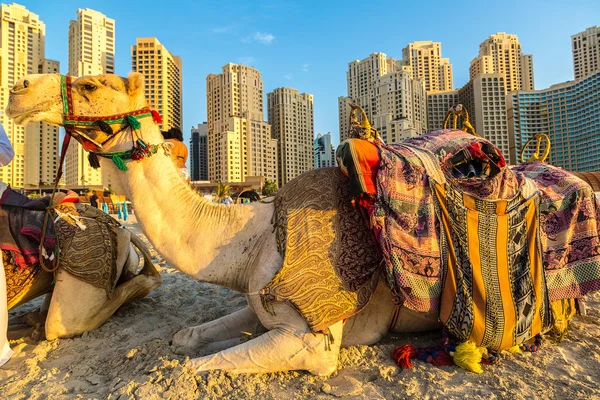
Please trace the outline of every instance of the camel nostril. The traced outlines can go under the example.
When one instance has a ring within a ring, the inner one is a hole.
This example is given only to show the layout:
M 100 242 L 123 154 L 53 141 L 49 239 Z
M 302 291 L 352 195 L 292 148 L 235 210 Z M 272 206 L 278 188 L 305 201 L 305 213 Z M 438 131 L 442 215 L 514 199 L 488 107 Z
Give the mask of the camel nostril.
M 24 88 L 28 88 L 30 83 L 28 80 L 24 80 L 23 84 Z

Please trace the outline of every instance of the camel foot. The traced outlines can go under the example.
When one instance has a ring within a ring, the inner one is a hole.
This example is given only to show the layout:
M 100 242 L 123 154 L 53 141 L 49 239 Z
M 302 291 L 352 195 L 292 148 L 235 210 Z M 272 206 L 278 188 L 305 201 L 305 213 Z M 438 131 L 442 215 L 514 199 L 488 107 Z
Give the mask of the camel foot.
M 283 327 L 274 329 L 252 340 L 212 355 L 189 360 L 185 365 L 196 371 L 223 370 L 235 373 L 265 373 L 295 370 L 306 370 L 314 375 L 327 376 L 337 371 L 337 362 L 341 340 L 342 326 L 341 322 L 331 327 L 333 340 L 329 340 L 325 334 L 313 334 L 307 329 L 297 329 L 290 327 Z
M 245 308 L 212 321 L 193 327 L 186 328 L 181 330 L 174 335 L 171 343 L 174 348 L 174 352 L 178 354 L 193 354 L 201 347 L 217 342 L 222 342 L 230 340 L 234 340 L 228 348 L 243 341 L 239 339 L 245 339 L 256 334 L 264 333 L 266 330 L 259 321 L 257 315 L 248 307 Z M 213 353 L 228 347 L 214 347 Z M 204 348 L 203 353 L 208 351 Z

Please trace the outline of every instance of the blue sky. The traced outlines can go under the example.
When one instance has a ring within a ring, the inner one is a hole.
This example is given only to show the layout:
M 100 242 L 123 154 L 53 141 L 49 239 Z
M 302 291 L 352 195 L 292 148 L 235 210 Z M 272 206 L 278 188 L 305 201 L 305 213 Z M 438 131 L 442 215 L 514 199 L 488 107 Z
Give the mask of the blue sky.
M 20 0 L 22 4 L 38 15 L 46 25 L 46 57 L 60 61 L 62 74 L 67 72 L 68 47 L 67 42 L 69 21 L 76 18 L 77 8 L 89 8 L 99 11 L 116 20 L 116 74 L 126 76 L 130 70 L 130 47 L 137 37 L 155 37 L 183 61 L 183 82 L 184 136 L 189 139 L 190 128 L 206 120 L 205 77 L 210 73 L 220 73 L 222 66 L 229 62 L 251 65 L 261 71 L 266 93 L 278 87 L 292 87 L 315 96 L 315 132 L 332 133 L 335 144 L 339 138 L 337 96 L 346 95 L 346 73 L 348 62 L 364 58 L 373 52 L 385 52 L 389 57 L 400 58 L 402 49 L 409 42 L 423 40 L 441 41 L 443 54 L 453 65 L 455 87 L 459 87 L 468 81 L 468 64 L 477 55 L 479 44 L 492 33 L 505 32 L 519 35 L 525 53 L 533 54 L 536 89 L 573 79 L 570 36 L 591 26 L 600 25 L 600 0 L 542 1 L 399 1 L 353 1 L 289 1 L 277 0 L 255 1 L 203 1 L 71 0 Z

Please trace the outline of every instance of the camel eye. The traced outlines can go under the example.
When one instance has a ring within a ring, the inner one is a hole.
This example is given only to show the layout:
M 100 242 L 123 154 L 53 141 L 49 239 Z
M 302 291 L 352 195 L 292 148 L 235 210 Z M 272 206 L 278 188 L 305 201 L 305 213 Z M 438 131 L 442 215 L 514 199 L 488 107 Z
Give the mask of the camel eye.
M 87 83 L 83 85 L 83 89 L 87 91 L 94 91 L 97 87 L 97 86 L 91 83 Z

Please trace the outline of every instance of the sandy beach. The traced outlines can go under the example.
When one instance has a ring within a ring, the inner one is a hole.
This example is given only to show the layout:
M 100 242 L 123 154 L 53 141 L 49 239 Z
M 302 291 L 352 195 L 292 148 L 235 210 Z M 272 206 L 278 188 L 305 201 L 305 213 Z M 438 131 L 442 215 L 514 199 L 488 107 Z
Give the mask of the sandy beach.
M 390 335 L 379 345 L 342 348 L 338 373 L 326 378 L 313 376 L 303 371 L 253 375 L 237 375 L 216 371 L 197 375 L 183 366 L 186 357 L 174 353 L 170 345 L 173 334 L 182 328 L 209 321 L 245 306 L 245 297 L 227 289 L 195 281 L 172 268 L 152 249 L 155 262 L 159 267 L 165 283 L 147 297 L 122 308 L 100 328 L 76 338 L 36 342 L 27 339 L 11 342 L 16 354 L 0 371 L 0 391 L 2 399 L 183 399 L 205 398 L 252 399 L 322 399 L 344 397 L 357 399 L 452 398 L 469 399 L 600 398 L 600 293 L 588 297 L 588 315 L 575 317 L 567 337 L 559 344 L 546 341 L 538 354 L 506 354 L 498 365 L 484 367 L 484 373 L 479 375 L 454 367 L 437 367 L 417 361 L 414 369 L 401 371 L 389 357 L 395 346 L 406 343 L 422 346 L 433 345 L 439 341 L 440 333 Z M 34 310 L 41 303 L 39 299 L 10 311 L 11 318 Z M 134 218 L 125 224 L 139 234 Z M 191 357 L 203 354 L 200 349 Z

